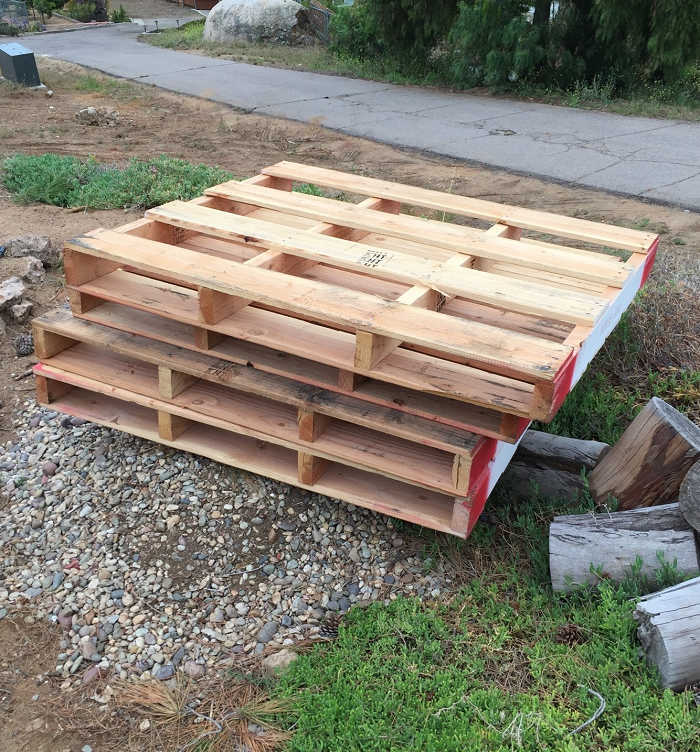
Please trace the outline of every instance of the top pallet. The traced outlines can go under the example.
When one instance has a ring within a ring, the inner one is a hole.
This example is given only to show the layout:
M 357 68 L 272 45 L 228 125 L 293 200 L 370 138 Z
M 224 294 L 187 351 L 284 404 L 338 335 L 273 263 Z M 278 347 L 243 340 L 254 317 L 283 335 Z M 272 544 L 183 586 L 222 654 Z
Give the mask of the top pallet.
M 116 231 L 98 230 L 67 243 L 65 268 L 76 314 L 100 300 L 111 300 L 183 320 L 192 314 L 172 303 L 179 289 L 196 305 L 199 323 L 206 329 L 270 346 L 270 328 L 285 325 L 273 346 L 365 377 L 398 383 L 523 418 L 550 419 L 649 275 L 658 240 L 656 235 L 282 161 L 245 182 L 229 182 L 206 190 L 206 196 L 189 202 L 175 201 L 147 212 L 147 218 Z M 402 205 L 490 222 L 492 227 L 483 228 L 400 213 Z M 291 191 L 294 183 L 310 183 L 367 198 L 357 203 Z M 157 292 L 145 278 L 163 280 Z

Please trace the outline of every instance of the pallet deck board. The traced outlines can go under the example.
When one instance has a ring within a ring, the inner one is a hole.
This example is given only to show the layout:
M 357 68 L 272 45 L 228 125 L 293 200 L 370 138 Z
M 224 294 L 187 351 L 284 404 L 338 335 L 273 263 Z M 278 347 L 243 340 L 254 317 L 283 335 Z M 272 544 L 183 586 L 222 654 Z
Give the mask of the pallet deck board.
M 604 299 L 582 293 L 563 293 L 556 289 L 532 283 L 496 280 L 488 273 L 469 268 L 445 268 L 441 262 L 396 252 L 389 254 L 366 243 L 364 239 L 356 242 L 319 235 L 309 231 L 284 228 L 262 221 L 180 201 L 175 201 L 148 211 L 146 215 L 162 222 L 198 232 L 226 238 L 250 238 L 290 254 L 352 270 L 370 266 L 375 276 L 411 284 L 422 284 L 446 294 L 503 307 L 510 310 L 544 316 L 570 323 L 593 324 L 603 313 L 608 304 Z M 470 250 L 466 247 L 459 252 L 468 254 Z
M 372 232 L 381 232 L 404 241 L 417 241 L 445 252 L 466 253 L 483 258 L 508 262 L 540 270 L 560 273 L 564 270 L 568 276 L 607 284 L 611 283 L 621 287 L 632 272 L 633 267 L 612 256 L 549 244 L 536 245 L 525 240 L 489 237 L 486 233 L 449 223 L 406 215 L 393 215 L 362 208 L 352 204 L 314 195 L 293 194 L 271 188 L 231 181 L 204 191 L 208 195 L 240 201 L 266 209 L 279 210 L 293 215 Z
M 509 206 L 480 199 L 475 199 L 331 170 L 284 161 L 262 170 L 262 174 L 378 198 L 382 198 L 411 205 L 489 221 L 494 223 L 507 225 L 638 253 L 648 253 L 656 247 L 659 238 L 655 234 L 523 208 Z

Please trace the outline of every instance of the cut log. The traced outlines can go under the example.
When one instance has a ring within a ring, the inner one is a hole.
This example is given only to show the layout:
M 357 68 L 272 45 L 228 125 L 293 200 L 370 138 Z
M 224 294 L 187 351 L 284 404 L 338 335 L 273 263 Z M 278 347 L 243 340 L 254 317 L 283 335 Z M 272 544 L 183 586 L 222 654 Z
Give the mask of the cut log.
M 680 485 L 693 464 L 700 459 L 700 428 L 662 400 L 653 397 L 635 419 L 612 449 L 604 456 L 589 476 L 589 487 L 594 499 L 600 504 L 607 504 L 611 498 L 617 499 L 619 511 L 668 503 L 678 497 Z
M 645 651 L 648 663 L 658 669 L 661 681 L 665 686 L 680 692 L 686 687 L 700 682 L 700 633 L 697 628 L 700 621 L 700 576 L 696 578 L 645 597 L 640 600 L 634 613 L 635 620 L 639 623 L 638 636 Z
M 681 486 L 679 496 L 679 503 L 681 513 L 685 519 L 696 531 L 700 532 L 700 463 L 698 461 L 686 476 Z
M 700 574 L 698 563 L 699 553 L 693 529 L 682 517 L 677 503 L 663 506 L 617 513 L 573 515 L 555 517 L 550 527 L 549 546 L 550 571 L 553 589 L 557 591 L 569 591 L 580 585 L 591 585 L 600 581 L 600 576 L 590 570 L 602 566 L 602 577 L 617 582 L 623 581 L 638 557 L 643 560 L 641 573 L 651 577 L 661 566 L 657 553 L 661 552 L 666 563 L 676 561 L 678 571 L 688 575 Z
M 549 467 L 564 470 L 578 474 L 584 469 L 591 471 L 598 463 L 610 448 L 608 444 L 602 442 L 582 440 L 559 436 L 538 431 L 528 430 L 519 444 L 515 458 L 524 462 L 532 461 L 544 464 Z
M 526 499 L 530 497 L 533 484 L 537 485 L 540 495 L 544 497 L 557 498 L 571 498 L 583 491 L 582 469 L 591 471 L 610 446 L 606 443 L 574 439 L 530 430 L 525 434 L 510 465 L 505 472 L 504 477 L 510 492 L 517 497 Z

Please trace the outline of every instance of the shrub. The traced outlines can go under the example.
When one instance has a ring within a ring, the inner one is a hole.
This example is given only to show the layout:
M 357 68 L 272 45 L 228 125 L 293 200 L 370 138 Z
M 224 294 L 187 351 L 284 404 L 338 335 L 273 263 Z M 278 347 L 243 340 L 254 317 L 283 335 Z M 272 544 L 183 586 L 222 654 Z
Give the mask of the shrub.
M 112 23 L 127 23 L 131 21 L 131 19 L 122 5 L 120 3 L 119 9 L 112 12 L 110 19 Z
M 15 37 L 19 35 L 19 30 L 15 27 L 9 24 L 4 23 L 0 23 L 0 36 L 8 36 Z

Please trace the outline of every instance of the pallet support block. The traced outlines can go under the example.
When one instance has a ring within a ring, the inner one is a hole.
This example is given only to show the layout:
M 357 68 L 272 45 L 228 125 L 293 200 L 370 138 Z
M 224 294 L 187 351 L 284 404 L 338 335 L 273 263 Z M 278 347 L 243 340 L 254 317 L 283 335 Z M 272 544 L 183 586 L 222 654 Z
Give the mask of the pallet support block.
M 35 382 L 37 394 L 37 399 L 40 404 L 48 405 L 64 396 L 74 389 L 73 385 L 52 379 L 49 379 L 39 374 L 35 374 Z
M 158 411 L 158 431 L 161 439 L 172 442 L 177 440 L 194 422 L 181 416 L 175 415 L 162 411 Z
M 313 486 L 321 477 L 332 464 L 331 460 L 323 458 L 304 452 L 298 452 L 298 478 L 300 483 L 306 485 Z
M 333 417 L 316 412 L 303 409 L 298 409 L 298 436 L 300 440 L 312 443 L 323 434 L 330 424 L 334 421 Z
M 164 399 L 173 399 L 198 381 L 198 377 L 171 369 L 163 366 L 158 366 L 158 386 L 159 396 Z
M 206 324 L 215 325 L 224 319 L 249 305 L 253 301 L 236 296 L 229 295 L 206 288 L 200 287 L 198 291 L 200 321 Z
M 195 347 L 204 350 L 209 350 L 227 339 L 227 335 L 200 327 L 194 327 L 194 341 Z
M 49 358 L 71 347 L 79 342 L 79 340 L 53 332 L 38 326 L 33 326 L 34 349 L 37 357 L 42 360 Z

